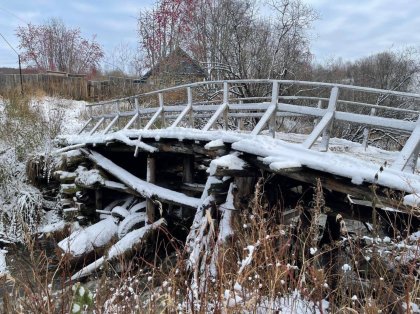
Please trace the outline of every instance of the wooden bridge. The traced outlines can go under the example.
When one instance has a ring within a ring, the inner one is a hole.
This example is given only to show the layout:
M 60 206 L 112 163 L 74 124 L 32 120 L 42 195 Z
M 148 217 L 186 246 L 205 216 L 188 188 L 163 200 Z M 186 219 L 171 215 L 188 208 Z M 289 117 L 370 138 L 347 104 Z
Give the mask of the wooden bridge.
M 349 196 L 360 203 L 383 208 L 390 207 L 406 211 L 416 202 L 420 187 L 420 177 L 417 170 L 417 161 L 420 145 L 420 125 L 418 105 L 420 95 L 408 93 L 338 84 L 298 81 L 260 80 L 234 80 L 201 82 L 169 88 L 121 99 L 87 105 L 89 119 L 79 134 L 65 137 L 62 152 L 72 149 L 79 149 L 93 162 L 112 176 L 114 181 L 103 184 L 104 187 L 143 196 L 149 200 L 148 220 L 155 221 L 157 212 L 150 200 L 157 199 L 161 202 L 195 209 L 202 205 L 208 195 L 209 177 L 219 178 L 219 183 L 229 177 L 233 179 L 241 196 L 251 193 L 252 179 L 261 175 L 261 171 L 277 175 L 299 184 L 313 185 L 320 178 L 324 189 Z M 369 131 L 379 129 L 399 143 L 401 149 L 393 151 L 369 147 Z M 345 130 L 353 130 L 361 134 L 358 144 L 337 138 Z M 390 190 L 399 192 L 403 200 L 390 196 Z M 290 134 L 287 129 L 292 124 L 299 129 Z M 253 93 L 260 96 L 245 96 Z
M 111 214 L 112 206 L 103 206 L 115 200 L 115 193 L 132 195 L 146 200 L 133 207 L 146 209 L 146 219 L 149 223 L 160 222 L 159 217 L 176 212 L 182 217 L 193 219 L 187 240 L 191 255 L 190 262 L 193 267 L 199 257 L 194 253 L 208 223 L 209 208 L 215 203 L 223 213 L 220 225 L 230 224 L 231 212 L 247 207 L 259 177 L 264 179 L 264 193 L 268 208 L 281 207 L 282 217 L 286 220 L 299 214 L 294 208 L 298 202 L 310 203 L 313 196 L 305 197 L 305 191 L 321 182 L 327 203 L 333 210 L 349 217 L 372 220 L 372 209 L 405 214 L 416 214 L 420 191 L 420 177 L 417 166 L 420 144 L 419 95 L 415 94 L 346 85 L 301 81 L 261 80 L 236 80 L 199 82 L 165 89 L 115 100 L 87 105 L 88 121 L 79 133 L 61 138 L 62 149 L 56 152 L 67 156 L 68 172 L 59 172 L 63 194 L 71 194 L 80 189 L 95 190 L 95 210 L 102 215 Z M 94 166 L 89 171 L 77 156 L 81 156 Z M 83 167 L 76 168 L 71 161 L 74 156 Z M 370 146 L 372 135 L 379 134 L 375 139 L 377 147 Z M 357 143 L 339 137 L 357 137 Z M 85 268 L 73 278 L 85 275 Z M 100 176 L 97 169 L 102 169 L 107 175 Z M 119 208 L 114 214 L 121 215 Z

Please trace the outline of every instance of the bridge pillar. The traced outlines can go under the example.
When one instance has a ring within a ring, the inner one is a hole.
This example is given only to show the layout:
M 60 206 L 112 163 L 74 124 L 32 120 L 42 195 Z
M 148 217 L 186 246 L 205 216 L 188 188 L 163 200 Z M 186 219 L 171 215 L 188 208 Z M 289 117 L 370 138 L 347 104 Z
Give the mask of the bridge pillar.
M 155 159 L 153 156 L 149 155 L 147 159 L 147 176 L 146 181 L 151 183 L 155 183 L 156 179 L 155 171 L 156 167 L 155 163 Z M 146 200 L 146 212 L 148 220 L 148 223 L 153 223 L 155 220 L 155 207 L 152 199 L 148 198 Z
M 186 183 L 193 183 L 193 179 L 194 163 L 194 156 L 192 155 L 188 155 L 184 157 L 183 162 L 183 182 Z

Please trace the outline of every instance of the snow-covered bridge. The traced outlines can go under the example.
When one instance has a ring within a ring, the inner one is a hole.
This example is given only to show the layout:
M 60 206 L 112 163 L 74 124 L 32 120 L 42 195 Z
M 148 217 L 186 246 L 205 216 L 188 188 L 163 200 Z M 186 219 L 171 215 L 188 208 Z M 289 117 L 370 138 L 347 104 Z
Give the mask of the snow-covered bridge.
M 415 94 L 346 85 L 300 81 L 258 80 L 237 80 L 233 81 L 210 81 L 178 86 L 115 100 L 87 105 L 89 119 L 79 134 L 65 137 L 63 151 L 78 147 L 91 160 L 118 180 L 108 188 L 121 189 L 121 184 L 133 193 L 165 202 L 196 208 L 204 202 L 205 197 L 195 198 L 192 190 L 203 192 L 205 181 L 199 173 L 201 160 L 208 164 L 207 174 L 211 177 L 253 177 L 261 170 L 307 184 L 315 184 L 318 177 L 326 189 L 347 195 L 362 202 L 384 208 L 391 207 L 403 210 L 416 203 L 416 195 L 420 195 L 420 177 L 417 170 L 417 160 L 420 146 L 419 95 Z M 156 180 L 156 172 L 178 166 L 183 168 L 178 176 L 182 176 L 181 185 L 172 185 L 161 177 Z M 405 196 L 403 202 L 390 197 L 389 190 L 401 192 Z M 144 171 L 136 170 L 129 163 L 141 164 L 143 159 Z M 113 160 L 117 152 L 124 152 L 125 160 Z M 385 150 L 368 144 L 375 140 L 383 149 L 392 146 L 394 150 Z M 171 154 L 182 157 L 181 166 Z M 347 138 L 356 138 L 358 143 L 338 137 L 343 136 Z M 155 220 L 154 215 L 150 211 L 149 220 Z M 381 135 L 372 138 L 370 131 Z M 253 93 L 264 96 L 245 96 Z
M 61 138 L 62 149 L 56 151 L 66 158 L 69 165 L 75 162 L 80 165 L 76 170 L 58 172 L 63 195 L 72 195 L 83 188 L 95 191 L 96 213 L 122 218 L 122 238 L 139 220 L 160 223 L 158 219 L 166 214 L 194 218 L 187 240 L 191 253 L 191 264 L 195 263 L 194 253 L 208 223 L 209 208 L 216 205 L 223 214 L 220 222 L 220 226 L 229 226 L 234 211 L 246 207 L 259 178 L 264 178 L 264 193 L 269 207 L 282 203 L 282 215 L 286 220 L 299 214 L 295 209 L 297 202 L 305 198 L 305 189 L 322 184 L 327 202 L 336 212 L 361 219 L 372 220 L 372 208 L 388 212 L 405 214 L 416 212 L 420 191 L 420 177 L 417 167 L 420 144 L 419 95 L 415 94 L 346 85 L 300 81 L 254 80 L 200 82 L 178 86 L 115 100 L 87 105 L 88 121 L 79 133 Z M 112 192 L 139 198 L 132 210 L 122 209 L 113 202 L 116 196 Z M 95 264 L 75 275 L 75 279 L 96 268 Z M 221 231 L 220 237 L 225 238 L 228 227 Z M 146 213 L 139 215 L 135 213 L 145 209 Z M 68 242 L 60 244 L 64 250 Z M 72 252 L 79 248 L 67 248 Z M 79 192 L 73 199 L 81 197 Z M 63 204 L 72 202 L 68 199 Z

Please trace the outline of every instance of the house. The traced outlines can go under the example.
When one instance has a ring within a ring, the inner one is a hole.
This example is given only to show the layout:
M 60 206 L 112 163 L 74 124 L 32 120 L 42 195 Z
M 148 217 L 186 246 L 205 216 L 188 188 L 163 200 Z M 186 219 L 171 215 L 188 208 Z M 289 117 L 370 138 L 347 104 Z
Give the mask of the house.
M 141 78 L 142 82 L 160 87 L 165 87 L 204 80 L 206 76 L 205 72 L 196 61 L 191 58 L 185 51 L 178 47 L 173 51 L 161 60 Z

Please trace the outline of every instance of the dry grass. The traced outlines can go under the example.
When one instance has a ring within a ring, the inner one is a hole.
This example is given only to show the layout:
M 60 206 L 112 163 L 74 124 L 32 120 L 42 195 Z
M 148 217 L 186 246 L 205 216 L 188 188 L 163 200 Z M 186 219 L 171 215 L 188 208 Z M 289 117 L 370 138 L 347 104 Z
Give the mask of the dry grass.
M 372 238 L 370 243 L 365 239 L 349 235 L 343 227 L 341 240 L 319 247 L 320 231 L 318 224 L 319 217 L 326 209 L 320 184 L 315 190 L 311 209 L 300 207 L 301 217 L 296 224 L 279 224 L 278 211 L 267 211 L 258 183 L 255 195 L 248 209 L 238 213 L 234 220 L 234 235 L 224 243 L 217 242 L 214 236 L 218 230 L 215 219 L 215 234 L 207 233 L 211 237 L 207 252 L 202 252 L 199 281 L 195 283 L 186 267 L 187 253 L 171 236 L 168 230 L 162 228 L 159 232 L 159 241 L 152 241 L 147 248 L 143 247 L 135 257 L 128 256 L 117 263 L 109 264 L 91 281 L 81 285 L 59 286 L 57 278 L 61 277 L 63 283 L 72 273 L 68 261 L 60 260 L 55 272 L 47 272 L 47 265 L 53 262 L 41 254 L 37 259 L 31 260 L 31 277 L 13 281 L 12 297 L 5 296 L 4 302 L 10 312 L 47 313 L 67 313 L 77 304 L 84 305 L 88 313 L 173 313 L 178 312 L 201 313 L 271 313 L 289 309 L 295 312 L 299 309 L 308 313 L 325 312 L 325 303 L 329 302 L 328 313 L 402 313 L 406 311 L 403 304 L 418 303 L 420 290 L 417 278 L 418 253 L 412 245 L 403 246 L 401 240 Z M 143 254 L 156 251 L 167 254 Z

